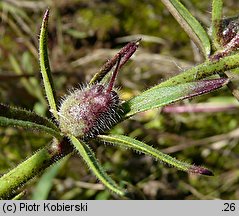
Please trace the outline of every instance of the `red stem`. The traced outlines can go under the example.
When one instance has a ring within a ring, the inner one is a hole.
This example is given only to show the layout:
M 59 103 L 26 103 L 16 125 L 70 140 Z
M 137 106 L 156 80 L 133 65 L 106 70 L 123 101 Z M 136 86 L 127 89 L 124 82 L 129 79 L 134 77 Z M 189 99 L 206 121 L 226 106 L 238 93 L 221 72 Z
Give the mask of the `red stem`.
M 108 87 L 107 91 L 108 93 L 112 91 L 116 78 L 119 70 L 121 58 L 121 55 L 119 55 L 119 56 L 116 67 L 114 71 L 110 81 Z

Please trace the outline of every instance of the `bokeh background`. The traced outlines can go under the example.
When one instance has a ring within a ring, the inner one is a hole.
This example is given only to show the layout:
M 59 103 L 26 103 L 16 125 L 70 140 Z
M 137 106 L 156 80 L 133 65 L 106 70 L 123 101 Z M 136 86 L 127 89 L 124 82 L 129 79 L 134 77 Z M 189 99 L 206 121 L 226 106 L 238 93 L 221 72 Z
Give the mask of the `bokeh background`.
M 0 0 L 0 99 L 1 103 L 33 110 L 39 114 L 49 116 L 40 76 L 38 57 L 38 38 L 42 17 L 46 8 L 50 7 L 49 32 L 49 56 L 58 99 L 62 97 L 69 89 L 87 83 L 99 69 L 103 63 L 113 55 L 127 42 L 142 37 L 139 49 L 132 59 L 121 71 L 118 77 L 117 85 L 120 89 L 122 99 L 126 100 L 142 91 L 203 61 L 201 56 L 186 34 L 159 0 L 118 0 L 114 1 L 86 0 L 44 0 L 40 1 L 22 0 Z M 199 176 L 185 173 L 156 161 L 150 157 L 127 150 L 91 141 L 91 146 L 99 160 L 110 175 L 121 185 L 128 188 L 134 199 L 239 199 L 239 129 L 238 104 L 226 87 L 215 92 L 179 103 L 183 105 L 211 102 L 217 107 L 222 103 L 229 106 L 221 112 L 177 113 L 167 113 L 159 109 L 139 114 L 112 129 L 111 133 L 124 134 L 142 140 L 152 146 L 179 159 L 193 164 L 205 166 L 214 172 L 215 176 L 211 177 Z M 26 185 L 24 199 L 121 199 L 105 189 L 91 173 L 79 156 L 76 154 L 61 163 L 57 168 L 35 178 Z M 33 153 L 51 141 L 51 137 L 36 131 L 27 131 L 20 128 L 0 128 L 0 174 L 7 172 Z M 209 32 L 210 30 L 210 21 L 211 1 L 182 0 L 184 4 Z M 239 0 L 226 0 L 224 4 L 224 16 L 238 16 L 239 8 Z M 39 194 L 39 187 L 44 195 Z

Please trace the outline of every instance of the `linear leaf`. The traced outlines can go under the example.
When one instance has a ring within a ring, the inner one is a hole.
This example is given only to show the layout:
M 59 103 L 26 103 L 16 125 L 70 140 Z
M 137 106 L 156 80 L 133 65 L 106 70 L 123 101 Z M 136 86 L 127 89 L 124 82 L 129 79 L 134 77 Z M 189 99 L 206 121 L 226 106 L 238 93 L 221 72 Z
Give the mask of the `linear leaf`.
M 199 22 L 198 22 L 195 18 L 184 6 L 180 1 L 176 0 L 160 0 L 163 2 L 170 12 L 174 17 L 189 36 L 203 53 L 205 58 L 206 58 L 210 55 L 211 51 L 211 47 L 209 38 L 206 32 Z
M 127 101 L 123 104 L 123 108 L 125 112 L 125 116 L 128 117 L 133 115 L 139 112 L 141 112 L 162 106 L 167 105 L 173 102 L 184 99 L 189 98 L 209 92 L 221 87 L 227 83 L 229 79 L 222 78 L 218 78 L 220 79 L 204 80 L 187 83 L 169 87 L 160 87 L 160 85 L 150 89 L 135 97 Z
M 33 129 L 42 131 L 47 133 L 57 138 L 57 139 L 61 139 L 62 137 L 59 132 L 56 131 L 43 125 L 37 124 L 29 121 L 25 121 L 13 119 L 8 118 L 0 116 L 0 126 L 5 127 L 10 127 L 8 126 L 16 127 L 20 127 L 28 129 Z
M 56 97 L 55 95 L 53 82 L 48 58 L 47 44 L 47 40 L 48 34 L 47 36 L 48 30 L 47 32 L 48 23 L 49 11 L 48 9 L 45 13 L 42 24 L 41 28 L 39 44 L 39 45 L 40 65 L 42 77 L 47 99 L 50 107 L 53 111 L 54 112 L 52 112 L 55 118 L 58 119 L 56 102 L 55 101 Z
M 45 126 L 59 132 L 59 130 L 57 126 L 50 120 L 44 117 L 40 116 L 33 112 L 18 108 L 8 106 L 0 103 L 0 115 L 1 117 L 5 117 L 11 119 L 20 120 L 34 123 L 40 125 Z
M 221 23 L 222 17 L 222 13 L 223 1 L 221 0 L 213 0 L 212 3 L 212 37 L 213 43 L 215 47 L 217 50 L 223 47 L 221 45 L 222 29 Z
M 89 147 L 88 145 L 83 142 L 78 140 L 76 137 L 72 136 L 71 135 L 70 139 L 72 143 L 89 167 L 98 179 L 108 188 L 112 191 L 122 196 L 124 195 L 124 192 L 115 182 L 104 170 L 95 157 L 94 153 L 92 151 Z
M 163 153 L 156 149 L 152 147 L 147 145 L 144 143 L 134 139 L 127 136 L 119 135 L 99 135 L 98 138 L 103 141 L 118 145 L 122 147 L 129 148 L 143 153 L 151 156 L 162 161 L 179 169 L 187 172 L 199 174 L 208 175 L 213 175 L 213 173 L 209 170 L 205 168 L 197 166 L 192 165 L 185 162 L 180 161 L 168 155 Z

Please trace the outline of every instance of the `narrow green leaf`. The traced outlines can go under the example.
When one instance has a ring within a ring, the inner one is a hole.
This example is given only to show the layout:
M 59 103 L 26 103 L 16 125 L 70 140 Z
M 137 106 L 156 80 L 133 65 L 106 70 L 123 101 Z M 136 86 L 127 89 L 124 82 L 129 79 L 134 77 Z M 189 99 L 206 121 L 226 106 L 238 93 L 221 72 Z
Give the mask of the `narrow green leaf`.
M 69 158 L 70 157 L 65 157 L 65 158 L 47 169 L 41 177 L 38 182 L 35 188 L 32 196 L 32 200 L 46 200 L 53 185 L 53 180 L 56 176 L 61 168 Z
M 50 120 L 44 117 L 40 116 L 33 112 L 18 108 L 8 106 L 0 103 L 0 116 L 8 118 L 8 119 L 19 120 L 30 122 L 40 125 L 45 126 L 59 132 L 59 128 Z
M 11 107 L 3 104 L 0 104 L 0 126 L 6 127 L 11 126 L 15 127 L 17 126 L 29 129 L 33 129 L 42 131 L 48 133 L 53 136 L 59 139 L 63 138 L 62 137 L 58 128 L 55 124 L 48 119 L 40 116 L 35 113 L 18 108 Z
M 218 50 L 222 48 L 221 42 L 222 32 L 221 19 L 222 21 L 222 13 L 223 1 L 221 0 L 213 0 L 212 3 L 212 37 L 213 43 L 216 49 Z
M 89 167 L 98 179 L 109 189 L 119 195 L 123 196 L 125 192 L 121 189 L 109 175 L 105 172 L 103 168 L 99 163 L 95 157 L 94 153 L 92 151 L 89 147 L 88 145 L 83 142 L 78 140 L 76 137 L 72 136 L 71 135 L 70 139 L 72 143 Z
M 202 167 L 192 165 L 185 162 L 180 161 L 168 155 L 163 153 L 156 149 L 152 147 L 147 145 L 144 143 L 134 139 L 127 136 L 119 135 L 100 135 L 98 136 L 101 141 L 107 142 L 118 145 L 125 148 L 130 148 L 134 150 L 138 151 L 151 156 L 164 162 L 181 170 L 192 173 L 198 174 L 209 175 L 213 175 L 213 173 L 207 169 Z
M 160 87 L 160 85 L 150 89 L 135 97 L 127 101 L 123 104 L 123 108 L 125 112 L 125 116 L 128 117 L 133 115 L 139 112 L 141 112 L 162 106 L 167 105 L 173 102 L 184 99 L 189 98 L 209 92 L 210 92 L 224 85 L 228 82 L 228 79 L 222 78 L 218 78 L 220 79 L 205 80 L 176 85 L 171 87 Z
M 160 0 L 163 2 L 170 12 L 174 17 L 189 36 L 191 39 L 198 47 L 202 52 L 203 53 L 205 58 L 206 58 L 210 55 L 211 51 L 211 47 L 209 38 L 206 32 L 199 22 L 192 15 L 184 6 L 180 1 L 176 0 Z
M 25 121 L 13 119 L 8 118 L 0 116 L 0 126 L 5 127 L 10 127 L 8 126 L 16 127 L 20 127 L 33 130 L 38 130 L 49 134 L 58 139 L 61 139 L 62 137 L 60 133 L 54 130 L 43 125 L 37 124 L 29 121 Z
M 42 24 L 40 34 L 39 46 L 40 64 L 41 72 L 43 80 L 44 87 L 45 89 L 46 95 L 50 108 L 53 112 L 52 112 L 55 118 L 58 119 L 56 102 L 55 101 L 56 97 L 55 95 L 53 82 L 48 58 L 47 44 L 47 40 L 48 34 L 47 36 L 48 30 L 47 32 L 48 23 L 49 11 L 48 9 L 45 13 Z

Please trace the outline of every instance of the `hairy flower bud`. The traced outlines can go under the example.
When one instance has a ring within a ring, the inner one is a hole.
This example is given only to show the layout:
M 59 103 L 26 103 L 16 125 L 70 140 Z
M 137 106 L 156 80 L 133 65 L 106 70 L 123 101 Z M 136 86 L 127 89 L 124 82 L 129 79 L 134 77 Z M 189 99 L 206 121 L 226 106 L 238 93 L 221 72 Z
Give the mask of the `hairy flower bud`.
M 112 126 L 116 121 L 119 117 L 119 111 L 120 101 L 118 95 L 115 91 L 108 91 L 107 87 L 102 85 L 95 85 L 89 86 L 81 90 L 77 90 L 73 92 L 68 96 L 63 101 L 59 111 L 59 124 L 62 132 L 71 134 L 78 137 L 92 137 L 100 132 L 104 131 Z

